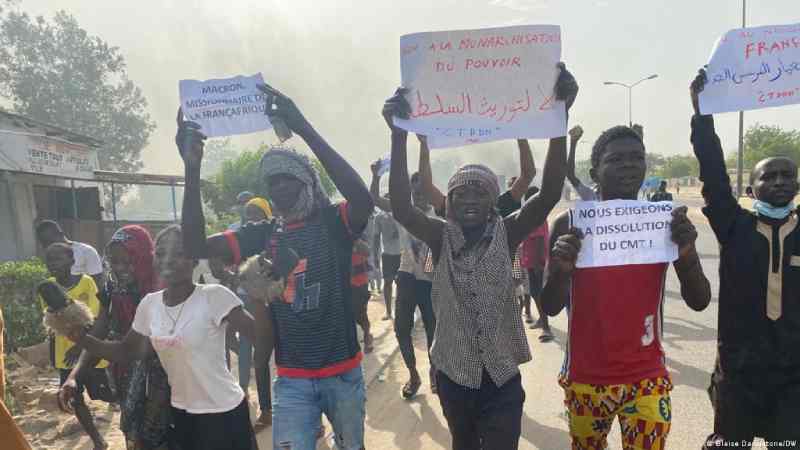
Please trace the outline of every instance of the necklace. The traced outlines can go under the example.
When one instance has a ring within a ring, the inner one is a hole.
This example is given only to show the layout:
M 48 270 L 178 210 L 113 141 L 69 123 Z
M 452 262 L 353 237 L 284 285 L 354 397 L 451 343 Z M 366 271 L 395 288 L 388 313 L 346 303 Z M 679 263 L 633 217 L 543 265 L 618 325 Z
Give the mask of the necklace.
M 166 315 L 172 322 L 172 326 L 169 332 L 170 335 L 173 335 L 181 316 L 183 310 L 188 299 L 182 303 L 178 313 L 174 319 L 170 314 L 166 304 L 162 299 L 162 303 L 164 306 L 164 311 Z

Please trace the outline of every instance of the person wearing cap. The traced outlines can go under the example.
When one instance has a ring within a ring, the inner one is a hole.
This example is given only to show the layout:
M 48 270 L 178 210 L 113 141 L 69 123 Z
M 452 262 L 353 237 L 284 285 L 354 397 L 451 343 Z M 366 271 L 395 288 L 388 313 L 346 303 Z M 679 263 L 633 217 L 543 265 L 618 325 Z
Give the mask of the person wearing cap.
M 325 414 L 332 425 L 338 449 L 359 450 L 364 447 L 365 385 L 360 363 L 362 358 L 356 330 L 357 313 L 352 304 L 350 279 L 354 239 L 362 233 L 373 210 L 373 202 L 368 189 L 356 171 L 318 133 L 289 98 L 268 86 L 263 86 L 267 109 L 272 117 L 284 121 L 293 132 L 304 140 L 346 201 L 334 205 L 322 187 L 319 175 L 308 157 L 290 148 L 272 148 L 263 155 L 260 167 L 277 220 L 244 225 L 239 231 L 214 235 L 207 239 L 199 186 L 204 136 L 196 123 L 184 122 L 181 112 L 176 140 L 185 165 L 186 179 L 182 217 L 185 252 L 196 257 L 219 257 L 229 264 L 236 264 L 243 258 L 263 253 L 272 258 L 280 251 L 293 250 L 300 260 L 287 280 L 287 287 L 280 299 L 272 299 L 268 308 L 261 306 L 254 315 L 258 324 L 260 314 L 269 314 L 274 324 L 276 375 L 274 385 L 272 438 L 276 448 L 313 449 L 321 427 L 321 415 Z M 265 326 L 257 326 L 258 333 L 263 334 Z M 258 350 L 262 337 L 255 343 Z
M 486 166 L 475 164 L 463 166 L 451 178 L 447 187 L 446 219 L 430 217 L 413 207 L 407 167 L 407 132 L 394 125 L 393 117 L 407 118 L 411 110 L 403 88 L 384 104 L 383 114 L 390 129 L 392 146 L 390 181 L 393 216 L 408 232 L 428 245 L 433 255 L 433 286 L 432 297 L 437 323 L 431 357 L 438 370 L 438 390 L 440 402 L 452 436 L 453 449 L 514 450 L 518 448 L 525 395 L 518 366 L 530 360 L 531 356 L 521 317 L 520 304 L 515 300 L 512 273 L 512 257 L 518 246 L 528 234 L 545 221 L 549 213 L 559 200 L 566 172 L 566 138 L 551 138 L 545 165 L 541 191 L 524 204 L 520 212 L 503 218 L 496 212 L 495 203 L 500 193 L 497 176 Z M 577 94 L 577 82 L 561 63 L 560 74 L 554 90 L 558 100 L 565 100 L 568 109 Z

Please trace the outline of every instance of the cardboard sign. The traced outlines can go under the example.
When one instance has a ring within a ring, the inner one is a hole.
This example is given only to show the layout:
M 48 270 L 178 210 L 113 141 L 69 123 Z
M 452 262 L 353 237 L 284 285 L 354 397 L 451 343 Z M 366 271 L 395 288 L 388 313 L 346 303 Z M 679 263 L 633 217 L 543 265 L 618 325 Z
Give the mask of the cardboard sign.
M 576 267 L 581 268 L 672 262 L 678 258 L 678 247 L 671 239 L 672 202 L 652 202 L 629 200 L 612 200 L 603 202 L 577 202 L 575 208 L 570 211 L 571 225 L 583 232 L 584 236 Z
M 508 139 L 557 137 L 566 135 L 566 113 L 564 101 L 555 101 L 554 86 L 558 76 L 557 64 L 561 56 L 561 35 L 559 26 L 545 25 L 532 25 L 487 29 L 420 33 L 401 36 L 401 57 L 402 85 L 408 89 L 407 99 L 412 109 L 409 120 L 394 119 L 396 125 L 409 131 L 428 136 L 428 144 L 431 149 Z
M 251 133 L 271 129 L 272 127 L 265 113 L 266 107 L 264 96 L 256 87 L 257 84 L 264 84 L 263 76 L 259 73 L 252 76 L 238 76 L 226 79 L 217 79 L 204 81 L 192 80 L 180 80 L 179 85 L 180 97 L 184 115 L 189 120 L 196 122 L 202 126 L 201 130 L 207 137 L 217 137 Z
M 699 96 L 701 114 L 707 114 L 758 109 L 800 103 L 800 24 L 793 25 L 769 26 L 731 30 L 718 40 L 713 50 L 707 69 L 708 81 L 703 91 Z

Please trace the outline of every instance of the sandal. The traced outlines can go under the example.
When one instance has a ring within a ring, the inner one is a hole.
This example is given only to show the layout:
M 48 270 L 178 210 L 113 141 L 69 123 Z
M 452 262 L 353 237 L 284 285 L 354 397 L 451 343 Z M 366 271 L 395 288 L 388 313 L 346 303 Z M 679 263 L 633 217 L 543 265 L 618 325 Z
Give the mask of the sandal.
M 420 378 L 415 380 L 410 380 L 404 385 L 401 393 L 404 399 L 409 400 L 413 398 L 417 393 L 421 386 L 421 382 Z
M 436 370 L 432 368 L 430 372 L 430 376 L 431 390 L 432 394 L 437 395 L 438 395 L 438 383 L 436 374 Z
M 554 340 L 554 336 L 551 331 L 547 328 L 539 337 L 539 341 L 543 343 L 546 343 L 551 342 Z
M 531 315 L 527 314 L 526 313 L 525 322 L 525 323 L 530 324 L 532 324 L 534 321 Z

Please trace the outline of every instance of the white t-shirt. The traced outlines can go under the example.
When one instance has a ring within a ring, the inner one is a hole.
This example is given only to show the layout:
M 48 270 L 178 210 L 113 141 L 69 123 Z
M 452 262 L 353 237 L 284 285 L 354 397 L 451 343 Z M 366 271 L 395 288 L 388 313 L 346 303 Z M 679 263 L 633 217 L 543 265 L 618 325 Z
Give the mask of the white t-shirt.
M 236 295 L 223 285 L 197 285 L 191 296 L 183 303 L 174 307 L 167 307 L 163 301 L 163 291 L 147 294 L 138 306 L 132 327 L 135 331 L 149 338 L 170 380 L 172 405 L 193 414 L 218 413 L 231 411 L 243 401 L 244 393 L 227 367 L 225 349 L 227 324 L 224 320 L 233 309 L 243 305 Z M 174 333 L 169 332 L 174 327 Z
M 401 261 L 398 271 L 413 275 L 417 280 L 424 281 L 432 281 L 432 271 L 433 273 L 432 255 L 427 245 L 418 240 L 401 227 L 401 240 L 402 246 Z M 429 217 L 437 217 L 434 209 L 431 205 L 425 213 Z M 419 253 L 416 257 L 412 248 L 413 241 L 417 241 L 419 248 Z
M 75 261 L 71 269 L 71 273 L 76 275 L 85 274 L 92 276 L 103 273 L 103 268 L 101 259 L 95 248 L 87 244 L 79 242 L 72 241 L 72 246 L 74 258 Z

